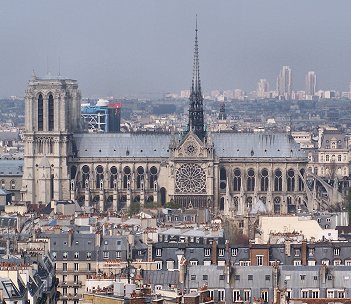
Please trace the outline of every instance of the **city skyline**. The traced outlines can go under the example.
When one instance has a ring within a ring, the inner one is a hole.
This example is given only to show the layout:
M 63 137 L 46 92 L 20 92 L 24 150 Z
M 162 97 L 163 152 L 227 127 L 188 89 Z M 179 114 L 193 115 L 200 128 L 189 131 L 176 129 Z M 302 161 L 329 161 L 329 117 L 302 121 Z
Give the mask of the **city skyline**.
M 255 90 L 258 79 L 267 79 L 272 89 L 279 70 L 286 65 L 290 66 L 294 75 L 294 89 L 305 88 L 305 76 L 308 71 L 315 71 L 318 76 L 318 87 L 323 88 L 347 91 L 351 78 L 350 69 L 351 42 L 347 39 L 351 25 L 347 13 L 351 7 L 350 1 L 339 1 L 337 5 L 328 1 L 285 1 L 269 0 L 262 3 L 256 0 L 248 1 L 223 1 L 215 4 L 210 1 L 172 1 L 165 3 L 155 0 L 142 3 L 135 1 L 106 1 L 102 7 L 91 1 L 62 1 L 58 3 L 35 0 L 28 3 L 15 4 L 9 1 L 4 2 L 0 11 L 0 37 L 3 46 L 0 59 L 0 98 L 12 95 L 23 96 L 26 83 L 33 69 L 39 77 L 50 71 L 54 75 L 60 74 L 80 81 L 83 96 L 149 96 L 186 89 L 192 74 L 188 64 L 192 61 L 191 52 L 192 31 L 195 21 L 195 15 L 198 14 L 201 45 L 202 70 L 206 76 L 202 79 L 204 90 L 216 88 L 241 88 L 247 91 Z

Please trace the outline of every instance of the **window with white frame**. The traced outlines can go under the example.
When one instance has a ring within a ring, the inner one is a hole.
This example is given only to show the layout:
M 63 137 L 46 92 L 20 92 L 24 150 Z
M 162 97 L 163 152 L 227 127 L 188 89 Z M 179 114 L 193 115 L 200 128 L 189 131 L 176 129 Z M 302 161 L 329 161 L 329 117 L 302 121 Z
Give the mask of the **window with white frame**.
M 309 251 L 309 256 L 314 256 L 315 252 L 315 249 L 314 248 L 310 248 Z
M 220 248 L 218 252 L 219 256 L 222 257 L 225 255 L 225 249 L 221 248 Z
M 198 261 L 196 260 L 190 260 L 189 264 L 193 266 L 198 265 Z
M 211 265 L 211 261 L 207 260 L 204 261 L 204 266 L 210 266 Z
M 329 266 L 329 260 L 325 259 L 324 258 L 321 262 L 323 266 L 324 265 Z
M 301 298 L 309 298 L 309 290 L 301 290 Z
M 315 266 L 316 265 L 316 261 L 314 260 L 308 260 L 308 266 Z
M 333 262 L 334 266 L 338 266 L 342 265 L 342 263 L 341 259 L 335 259 Z
M 211 255 L 211 249 L 209 248 L 205 248 L 204 251 L 204 256 L 208 257 L 209 256 Z
M 74 271 L 79 271 L 79 263 L 74 263 Z
M 155 262 L 156 264 L 156 268 L 157 270 L 161 270 L 162 268 L 162 261 L 157 261 Z
M 167 270 L 172 271 L 174 270 L 174 261 L 172 260 L 168 260 L 166 263 L 167 266 Z
M 231 255 L 233 256 L 237 256 L 238 252 L 238 249 L 236 248 L 232 248 L 231 251 Z
M 301 266 L 301 260 L 294 260 L 294 266 Z
M 334 296 L 335 290 L 333 289 L 328 289 L 327 292 L 327 298 L 334 298 Z
M 249 289 L 245 289 L 243 293 L 243 300 L 246 301 L 250 301 L 251 299 L 251 290 Z
M 64 261 L 66 258 L 67 260 L 68 254 L 67 252 L 63 252 L 63 257 Z
M 155 254 L 157 256 L 162 256 L 162 249 L 158 248 L 157 247 Z
M 116 251 L 116 256 L 117 260 L 119 258 L 121 258 L 121 251 Z
M 266 302 L 268 302 L 269 299 L 269 295 L 268 290 L 264 289 L 265 290 L 261 290 L 261 298 Z
M 337 298 L 345 298 L 345 291 L 343 290 L 337 290 Z
M 223 289 L 218 289 L 218 300 L 221 301 L 225 301 L 225 290 Z
M 351 266 L 351 260 L 345 260 L 345 266 Z
M 241 301 L 240 290 L 233 290 L 233 302 L 237 302 Z
M 263 266 L 263 257 L 265 256 L 261 255 L 256 255 L 256 260 L 257 266 Z
M 240 261 L 239 264 L 241 266 L 250 266 L 251 262 L 249 261 Z
M 78 259 L 79 257 L 79 252 L 75 252 L 74 255 L 74 259 Z
M 91 259 L 92 252 L 91 254 L 91 252 L 87 252 L 87 259 Z
M 109 257 L 109 251 L 103 251 L 103 257 L 104 259 L 108 259 Z
M 311 293 L 311 298 L 319 298 L 319 290 L 312 290 Z
M 333 253 L 334 251 L 334 255 L 339 256 L 340 254 L 340 248 L 334 248 Z

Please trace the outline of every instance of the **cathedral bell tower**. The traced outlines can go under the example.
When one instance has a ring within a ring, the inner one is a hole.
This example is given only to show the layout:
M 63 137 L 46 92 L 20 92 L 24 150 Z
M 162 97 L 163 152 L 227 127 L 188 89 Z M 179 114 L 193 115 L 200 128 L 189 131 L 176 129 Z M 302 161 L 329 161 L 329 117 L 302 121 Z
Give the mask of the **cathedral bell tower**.
M 39 78 L 34 75 L 30 81 L 29 80 L 25 98 L 25 121 L 24 142 L 25 146 L 24 159 L 24 171 L 22 183 L 22 200 L 35 203 L 39 202 L 48 203 L 52 200 L 58 200 L 69 199 L 69 175 L 67 163 L 69 157 L 72 153 L 72 136 L 74 132 L 79 130 L 80 124 L 80 117 L 81 95 L 78 89 L 77 81 L 60 77 L 51 77 Z

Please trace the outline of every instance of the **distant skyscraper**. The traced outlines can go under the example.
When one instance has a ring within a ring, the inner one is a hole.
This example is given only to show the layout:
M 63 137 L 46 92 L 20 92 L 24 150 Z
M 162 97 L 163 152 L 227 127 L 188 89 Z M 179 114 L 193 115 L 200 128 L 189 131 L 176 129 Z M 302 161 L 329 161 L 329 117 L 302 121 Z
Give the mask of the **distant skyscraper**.
M 283 66 L 283 67 L 278 76 L 277 81 L 277 92 L 279 96 L 282 96 L 287 99 L 291 98 L 292 88 L 292 72 L 290 67 L 288 66 Z
M 260 98 L 266 98 L 269 90 L 269 84 L 267 80 L 265 79 L 260 79 L 257 84 L 257 97 Z
M 314 96 L 316 92 L 316 86 L 317 80 L 316 73 L 313 71 L 309 71 L 306 76 L 305 82 L 306 88 L 306 96 Z

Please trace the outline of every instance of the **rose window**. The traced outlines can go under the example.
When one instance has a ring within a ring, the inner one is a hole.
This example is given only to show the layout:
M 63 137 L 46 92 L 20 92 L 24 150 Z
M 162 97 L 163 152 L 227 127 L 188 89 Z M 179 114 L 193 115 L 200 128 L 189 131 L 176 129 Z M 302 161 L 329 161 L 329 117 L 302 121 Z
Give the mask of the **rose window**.
M 205 172 L 199 165 L 193 164 L 183 164 L 176 172 L 176 192 L 181 193 L 206 193 L 206 176 Z

